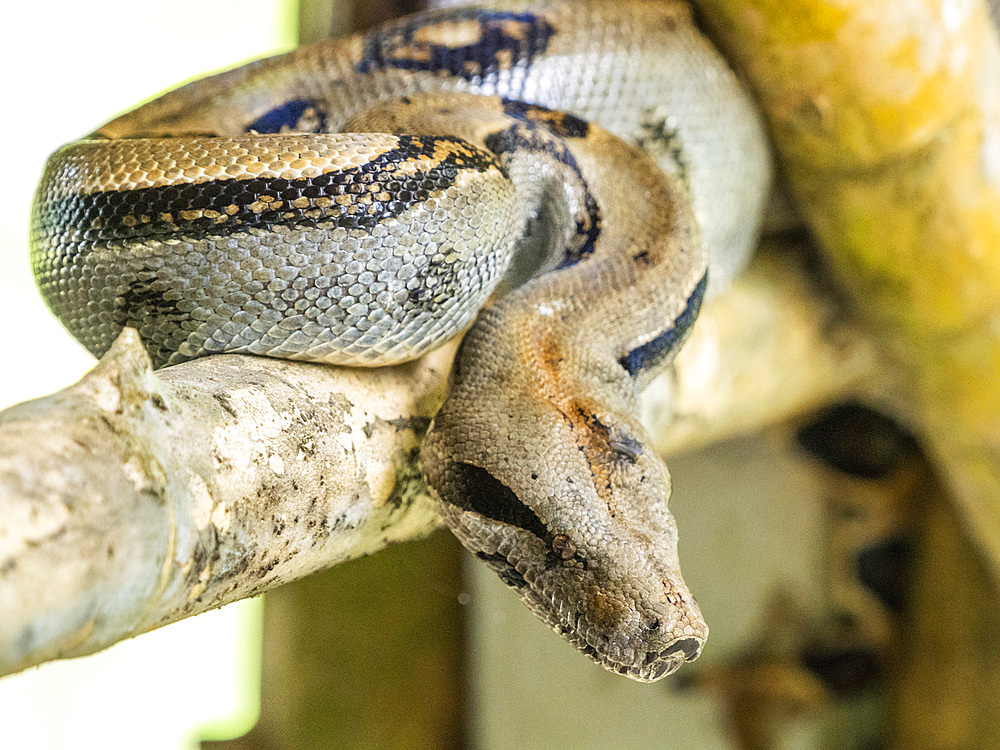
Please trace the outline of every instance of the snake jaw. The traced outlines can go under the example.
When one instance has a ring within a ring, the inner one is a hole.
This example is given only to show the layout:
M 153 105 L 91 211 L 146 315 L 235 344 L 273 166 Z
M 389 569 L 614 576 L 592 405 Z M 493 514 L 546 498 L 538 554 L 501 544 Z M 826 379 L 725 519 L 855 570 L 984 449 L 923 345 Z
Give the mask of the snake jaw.
M 654 682 L 674 672 L 684 663 L 696 659 L 700 654 L 707 636 L 707 628 L 685 587 L 686 611 L 679 619 L 674 612 L 675 623 L 665 629 L 662 623 L 672 615 L 641 601 L 633 601 L 627 612 L 630 617 L 622 617 L 612 625 L 595 622 L 595 612 L 577 609 L 567 613 L 562 613 L 556 605 L 560 595 L 556 589 L 540 590 L 537 605 L 525 598 L 527 603 L 555 631 L 592 660 L 606 669 L 641 682 Z
M 593 661 L 608 670 L 641 682 L 654 682 L 676 671 L 681 665 L 698 657 L 706 641 L 708 630 L 693 599 L 682 582 L 672 582 L 670 596 L 676 604 L 654 606 L 640 599 L 620 596 L 625 585 L 612 582 L 596 583 L 604 574 L 584 571 L 581 566 L 569 568 L 538 565 L 538 559 L 546 553 L 540 541 L 524 531 L 490 521 L 472 511 L 457 511 L 442 501 L 443 517 L 453 532 L 511 588 L 517 593 L 528 607 L 554 631 Z M 590 596 L 578 597 L 578 592 L 589 592 Z
M 424 472 L 445 523 L 468 549 L 489 565 L 538 617 L 587 656 L 605 668 L 638 681 L 657 681 L 699 654 L 709 631 L 679 569 L 676 524 L 666 505 L 672 489 L 669 473 L 641 425 L 629 415 L 623 389 L 606 386 L 622 368 L 611 356 L 568 356 L 570 331 L 520 328 L 518 313 L 502 304 L 482 314 L 464 341 L 454 369 L 450 393 L 424 439 L 420 455 Z M 523 366 L 523 351 L 538 341 L 544 362 L 534 369 Z
M 677 635 L 662 644 L 641 644 L 634 647 L 611 643 L 607 636 L 597 634 L 594 630 L 585 631 L 579 626 L 583 615 L 577 614 L 577 629 L 562 633 L 567 640 L 579 650 L 604 668 L 640 682 L 654 682 L 674 672 L 685 663 L 697 659 L 704 645 L 707 628 L 703 628 L 698 635 Z

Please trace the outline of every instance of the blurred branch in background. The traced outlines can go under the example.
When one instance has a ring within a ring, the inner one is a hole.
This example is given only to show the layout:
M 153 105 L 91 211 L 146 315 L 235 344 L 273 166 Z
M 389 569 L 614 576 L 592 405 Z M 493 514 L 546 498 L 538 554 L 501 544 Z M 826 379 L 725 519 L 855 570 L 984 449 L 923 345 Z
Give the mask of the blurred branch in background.
M 891 371 L 899 373 L 904 390 L 896 398 L 893 411 L 913 425 L 960 505 L 965 522 L 995 571 L 1000 569 L 1000 331 L 1000 107 L 1000 47 L 984 1 L 956 4 L 930 0 L 837 1 L 807 0 L 776 4 L 767 0 L 703 0 L 699 3 L 734 64 L 746 74 L 765 112 L 795 202 L 819 242 L 839 286 L 848 295 L 854 315 L 875 337 Z

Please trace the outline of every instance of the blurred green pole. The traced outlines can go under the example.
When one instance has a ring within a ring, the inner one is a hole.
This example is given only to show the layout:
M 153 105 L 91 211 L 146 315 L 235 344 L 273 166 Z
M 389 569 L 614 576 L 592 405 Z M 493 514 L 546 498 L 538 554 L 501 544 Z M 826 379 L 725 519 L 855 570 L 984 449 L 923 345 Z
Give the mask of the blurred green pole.
M 428 539 L 390 547 L 373 556 L 354 561 L 269 592 L 264 600 L 262 703 L 260 720 L 249 734 L 234 741 L 203 743 L 212 750 L 249 750 L 259 748 L 280 748 L 284 750 L 398 748 L 462 748 L 465 744 L 464 649 L 464 612 L 459 600 L 461 547 L 449 533 L 439 532 Z

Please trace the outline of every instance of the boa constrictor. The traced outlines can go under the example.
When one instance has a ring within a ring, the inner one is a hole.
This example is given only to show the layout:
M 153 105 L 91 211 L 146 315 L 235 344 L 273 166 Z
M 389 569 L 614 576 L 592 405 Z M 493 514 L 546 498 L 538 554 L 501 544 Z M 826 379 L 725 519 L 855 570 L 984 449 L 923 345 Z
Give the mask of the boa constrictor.
M 37 193 L 32 230 L 33 269 L 45 300 L 74 336 L 100 356 L 125 325 L 139 330 L 157 367 L 216 352 L 240 352 L 349 365 L 380 365 L 413 358 L 470 326 L 455 364 L 450 393 L 422 445 L 422 465 L 447 525 L 554 629 L 604 667 L 643 681 L 657 680 L 700 654 L 708 629 L 679 571 L 675 522 L 667 509 L 670 475 L 635 416 L 638 390 L 678 351 L 705 295 L 724 287 L 750 253 L 771 173 L 760 122 L 736 78 L 693 25 L 689 9 L 679 2 L 509 2 L 427 11 L 352 38 L 325 41 L 189 84 L 116 119 L 52 156 Z

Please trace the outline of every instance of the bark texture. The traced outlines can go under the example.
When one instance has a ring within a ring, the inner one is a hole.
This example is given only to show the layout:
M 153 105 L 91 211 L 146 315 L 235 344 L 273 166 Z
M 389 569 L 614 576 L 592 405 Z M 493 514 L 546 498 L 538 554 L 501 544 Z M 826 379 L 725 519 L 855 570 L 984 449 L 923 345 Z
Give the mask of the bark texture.
M 154 373 L 135 331 L 126 331 L 93 371 L 75 385 L 53 396 L 12 407 L 0 414 L 0 644 L 0 673 L 12 672 L 49 659 L 92 653 L 121 639 L 263 591 L 397 541 L 427 533 L 438 525 L 414 462 L 419 438 L 441 401 L 453 346 L 407 366 L 368 371 L 325 367 L 234 355 L 207 358 Z

